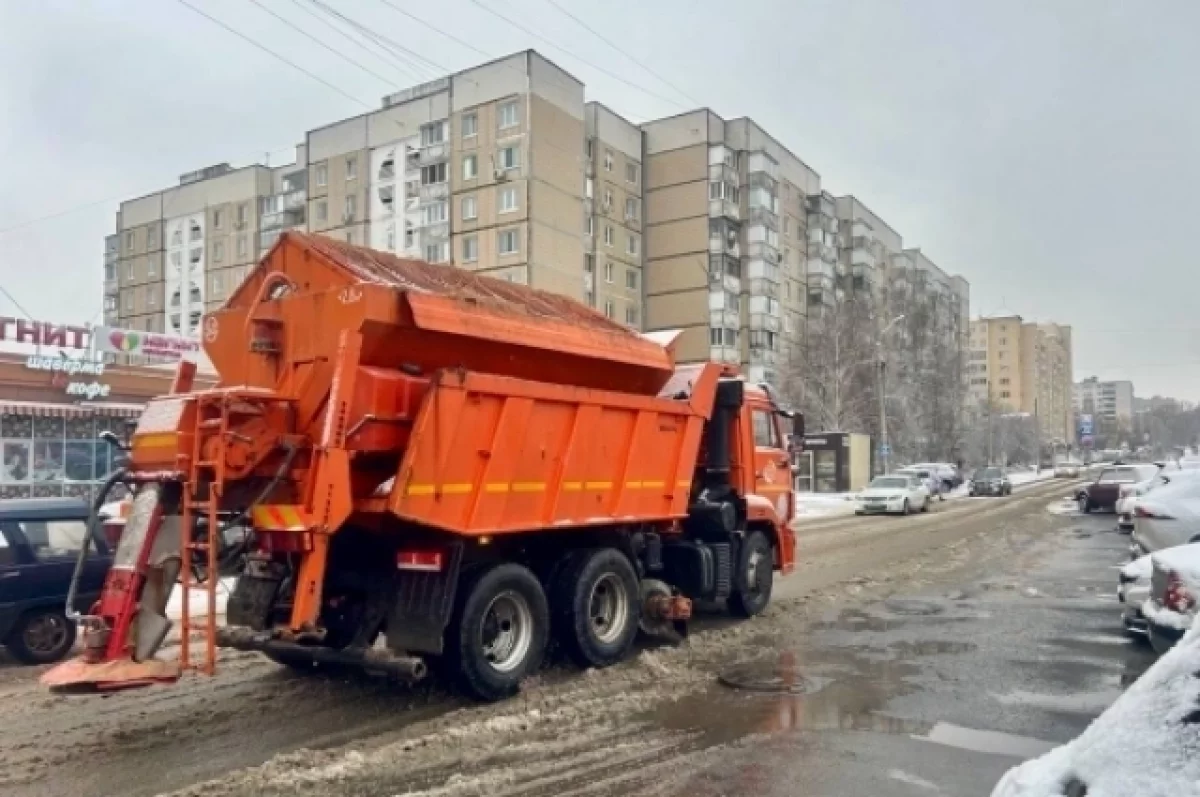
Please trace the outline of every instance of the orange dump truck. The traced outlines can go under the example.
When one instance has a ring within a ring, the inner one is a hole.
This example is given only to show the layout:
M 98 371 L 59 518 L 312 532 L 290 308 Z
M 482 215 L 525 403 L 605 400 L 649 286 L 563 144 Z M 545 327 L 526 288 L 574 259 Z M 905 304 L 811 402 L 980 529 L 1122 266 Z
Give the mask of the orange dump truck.
M 608 666 L 627 654 L 638 630 L 679 634 L 695 600 L 723 601 L 741 617 L 761 612 L 770 598 L 774 572 L 794 567 L 793 499 L 787 440 L 803 423 L 776 405 L 768 389 L 748 384 L 728 367 L 710 363 L 675 367 L 670 340 L 642 336 L 571 300 L 523 286 L 297 233 L 286 233 L 223 308 L 205 317 L 201 335 L 221 380 L 214 389 L 191 391 L 189 368 L 181 368 L 172 393 L 150 402 L 131 439 L 127 468 L 111 481 L 132 486 L 134 499 L 102 598 L 80 622 L 85 652 L 44 676 L 48 685 L 114 688 L 174 679 L 188 667 L 213 672 L 217 646 L 254 650 L 297 669 L 337 662 L 415 680 L 436 659 L 471 693 L 485 700 L 508 696 L 538 667 L 552 636 L 582 666 Z M 172 625 L 165 616 L 167 597 L 178 581 L 186 597 L 206 588 L 206 621 L 182 620 L 180 661 L 155 658 Z M 214 573 L 235 560 L 241 569 L 218 624 Z M 250 530 L 230 544 L 230 528 Z

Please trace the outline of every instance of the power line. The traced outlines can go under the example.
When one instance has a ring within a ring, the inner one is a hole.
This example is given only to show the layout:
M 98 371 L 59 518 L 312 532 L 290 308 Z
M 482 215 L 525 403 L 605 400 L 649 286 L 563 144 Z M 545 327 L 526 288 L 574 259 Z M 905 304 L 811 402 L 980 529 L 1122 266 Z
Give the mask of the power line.
M 301 7 L 347 37 L 358 47 L 406 75 L 406 80 L 420 81 L 424 79 L 422 68 L 411 59 L 399 56 L 365 34 L 363 27 L 332 9 L 313 0 L 308 0 Z M 340 19 L 342 24 L 350 28 L 353 33 L 344 32 L 332 21 Z M 293 0 L 299 6 L 299 0 Z
M 343 90 L 334 84 L 268 48 L 249 36 L 235 29 L 185 0 L 176 0 L 177 2 L 267 54 L 301 72 L 316 81 L 358 104 L 373 107 L 370 103 L 367 103 Z
M 389 0 L 378 0 L 383 4 L 409 19 L 446 38 L 489 59 L 494 56 L 467 41 L 456 36 L 412 14 Z
M 451 71 L 447 68 L 391 39 L 369 29 L 356 21 L 319 0 L 307 0 L 312 4 L 318 6 L 328 14 L 335 16 L 367 37 L 398 55 L 402 54 L 410 59 L 414 64 L 416 68 L 447 73 Z
M 697 107 L 704 105 L 687 94 L 687 93 L 600 33 L 583 20 L 562 6 L 555 0 L 544 0 L 549 4 L 568 17 L 614 50 L 627 58 L 642 69 L 676 92 Z
M 254 5 L 265 12 L 333 54 L 389 86 L 394 84 L 393 80 L 378 73 L 330 45 L 318 37 L 308 32 L 285 17 L 269 8 L 258 0 L 248 0 Z
M 479 0 L 469 0 L 472 4 L 521 31 L 569 57 L 584 64 L 609 77 L 644 94 L 658 99 L 669 104 L 674 107 L 686 110 L 686 106 L 624 78 L 605 68 L 597 65 L 558 45 L 546 37 L 541 35 L 485 5 Z
M 346 32 L 320 12 L 311 8 L 301 0 L 289 0 L 293 5 L 326 27 L 351 43 L 354 47 L 386 64 L 388 68 L 397 68 L 396 64 L 391 60 L 368 47 L 359 39 Z M 405 66 L 401 71 L 411 76 L 411 72 Z

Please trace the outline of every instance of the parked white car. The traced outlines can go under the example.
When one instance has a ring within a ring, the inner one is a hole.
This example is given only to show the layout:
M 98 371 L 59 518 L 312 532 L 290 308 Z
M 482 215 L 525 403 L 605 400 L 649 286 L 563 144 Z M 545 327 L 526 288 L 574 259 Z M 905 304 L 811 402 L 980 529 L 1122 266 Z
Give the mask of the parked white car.
M 919 469 L 931 471 L 941 481 L 941 492 L 949 492 L 962 484 L 964 479 L 955 465 L 951 463 L 941 462 L 929 462 L 925 463 L 916 463 L 907 469 Z
M 929 488 L 921 478 L 910 474 L 895 473 L 877 477 L 857 496 L 856 514 L 881 513 L 908 514 L 915 511 L 927 512 L 931 500 Z
M 931 498 L 935 496 L 944 501 L 946 492 L 942 480 L 934 470 L 921 466 L 913 465 L 893 471 L 895 475 L 907 475 L 922 480 Z
M 1161 486 L 1138 498 L 1133 508 L 1134 529 L 1132 535 L 1134 546 L 1143 553 L 1150 553 L 1194 542 L 1200 542 L 1200 478 L 1175 478 L 1170 484 Z
M 1146 622 L 1142 612 L 1142 605 L 1150 598 L 1152 569 L 1151 556 L 1147 554 L 1136 559 L 1121 567 L 1118 573 L 1118 599 L 1122 604 L 1122 621 L 1127 634 L 1144 638 L 1147 634 Z
M 1070 460 L 1064 460 L 1058 462 L 1055 466 L 1055 478 L 1080 478 L 1082 465 L 1078 462 Z
M 1169 467 L 1161 470 L 1152 477 L 1130 485 L 1122 485 L 1119 489 L 1118 498 L 1115 508 L 1118 520 L 1118 530 L 1128 533 L 1134 529 L 1134 510 L 1140 498 L 1179 479 L 1200 477 L 1200 469 L 1181 470 Z
M 1150 596 L 1143 604 L 1142 613 L 1146 621 L 1149 640 L 1156 652 L 1162 654 L 1174 646 L 1196 620 L 1200 595 L 1200 544 L 1189 544 L 1156 552 L 1150 556 L 1152 564 Z

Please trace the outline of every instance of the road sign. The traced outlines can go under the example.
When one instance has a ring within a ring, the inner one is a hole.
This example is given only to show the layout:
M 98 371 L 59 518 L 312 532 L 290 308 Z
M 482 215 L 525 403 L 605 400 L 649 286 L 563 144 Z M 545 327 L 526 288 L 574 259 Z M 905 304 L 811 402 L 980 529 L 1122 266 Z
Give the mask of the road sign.
M 1092 414 L 1081 414 L 1078 418 L 1078 433 L 1080 437 L 1089 437 L 1094 435 L 1094 420 Z
M 879 447 L 878 452 L 880 456 L 888 456 L 891 454 L 891 450 L 890 445 L 886 443 L 882 443 Z

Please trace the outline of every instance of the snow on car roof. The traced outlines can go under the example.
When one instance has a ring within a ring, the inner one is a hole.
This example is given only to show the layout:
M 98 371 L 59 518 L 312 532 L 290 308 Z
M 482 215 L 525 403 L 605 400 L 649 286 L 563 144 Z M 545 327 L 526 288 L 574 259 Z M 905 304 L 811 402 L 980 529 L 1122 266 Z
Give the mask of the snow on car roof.
M 1127 578 L 1137 580 L 1150 578 L 1152 573 L 1152 563 L 1151 554 L 1147 554 L 1123 566 L 1120 572 Z
M 1175 797 L 1194 793 L 1200 780 L 1200 723 L 1182 721 L 1200 706 L 1200 679 L 1193 675 L 1200 670 L 1200 624 L 1199 620 L 1177 645 L 1151 667 L 1095 721 L 1078 738 L 1038 758 L 1022 763 L 1008 772 L 992 792 L 992 797 L 1062 797 L 1065 786 L 1075 780 L 1085 785 L 1088 797 Z
M 1200 543 L 1192 543 L 1165 549 L 1151 554 L 1154 566 L 1161 570 L 1169 570 L 1177 572 L 1181 578 L 1191 584 L 1200 585 Z

